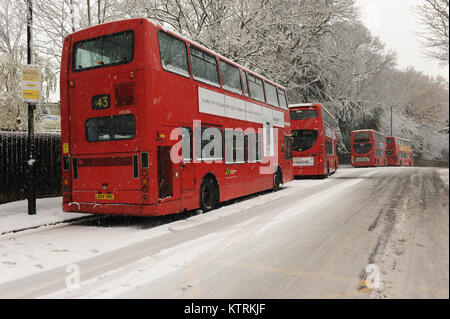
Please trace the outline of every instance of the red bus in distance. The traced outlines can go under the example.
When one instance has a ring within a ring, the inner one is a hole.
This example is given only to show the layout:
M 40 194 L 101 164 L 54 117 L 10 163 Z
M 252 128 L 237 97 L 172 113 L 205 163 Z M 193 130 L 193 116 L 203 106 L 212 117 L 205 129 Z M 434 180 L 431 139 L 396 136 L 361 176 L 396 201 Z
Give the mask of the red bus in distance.
M 351 143 L 352 165 L 354 167 L 373 167 L 386 166 L 387 163 L 385 151 L 386 147 L 386 140 L 385 136 L 381 133 L 373 130 L 358 130 L 351 132 Z
M 270 189 L 276 189 L 293 178 L 292 171 L 290 123 L 285 88 L 233 62 L 146 19 L 130 19 L 95 26 L 68 35 L 64 40 L 61 67 L 61 127 L 63 170 L 63 210 L 67 212 L 132 215 L 162 215 L 200 208 L 206 211 L 216 208 L 221 202 Z
M 337 132 L 338 125 L 336 120 L 322 104 L 296 104 L 289 106 L 293 141 L 292 150 L 293 154 L 294 176 L 319 176 L 326 177 L 333 173 L 338 169 L 337 142 Z
M 386 149 L 387 165 L 392 166 L 413 166 L 413 150 L 412 145 L 410 140 L 400 138 L 396 137 L 386 137 Z

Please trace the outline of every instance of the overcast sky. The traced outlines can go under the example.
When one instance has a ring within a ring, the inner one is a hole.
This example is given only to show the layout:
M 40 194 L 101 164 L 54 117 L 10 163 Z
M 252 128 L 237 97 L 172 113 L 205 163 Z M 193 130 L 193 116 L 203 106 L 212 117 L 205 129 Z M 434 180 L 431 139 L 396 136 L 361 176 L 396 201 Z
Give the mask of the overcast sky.
M 449 70 L 448 66 L 444 68 L 439 67 L 438 63 L 430 60 L 423 55 L 422 50 L 419 44 L 419 40 L 416 34 L 421 29 L 421 25 L 411 9 L 419 4 L 423 3 L 423 0 L 356 0 L 356 4 L 361 8 L 361 14 L 363 23 L 369 28 L 372 33 L 380 38 L 386 45 L 388 49 L 392 49 L 396 51 L 398 55 L 398 67 L 403 69 L 411 65 L 416 69 L 433 76 L 441 75 L 448 80 L 449 76 L 448 74 Z

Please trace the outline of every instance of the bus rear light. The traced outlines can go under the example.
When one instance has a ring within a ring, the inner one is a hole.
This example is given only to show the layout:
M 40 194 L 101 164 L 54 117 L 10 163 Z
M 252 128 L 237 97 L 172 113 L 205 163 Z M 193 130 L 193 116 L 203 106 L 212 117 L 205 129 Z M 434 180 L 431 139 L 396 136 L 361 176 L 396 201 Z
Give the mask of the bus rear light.
M 63 173 L 62 187 L 63 193 L 63 201 L 66 202 L 71 202 L 72 200 L 72 187 L 70 173 L 71 172 Z
M 129 77 L 130 79 L 134 79 L 135 77 L 135 73 L 134 72 L 130 72 Z
M 144 201 L 148 201 L 149 199 L 149 174 L 148 169 L 141 169 L 140 174 L 141 172 L 141 183 L 142 199 Z
M 75 85 L 74 81 L 70 81 L 69 84 L 70 88 L 74 88 L 75 86 Z
M 157 138 L 164 139 L 166 138 L 166 135 L 163 133 L 157 132 Z

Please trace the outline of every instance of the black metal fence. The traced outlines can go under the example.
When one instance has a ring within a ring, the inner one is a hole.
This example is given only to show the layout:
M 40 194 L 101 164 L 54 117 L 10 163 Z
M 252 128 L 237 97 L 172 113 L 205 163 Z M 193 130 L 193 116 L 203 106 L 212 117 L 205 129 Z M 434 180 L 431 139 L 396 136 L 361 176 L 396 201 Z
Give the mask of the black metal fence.
M 27 156 L 28 140 L 27 133 L 17 132 L 0 132 L 0 203 L 26 199 L 27 192 L 28 160 Z M 60 134 L 56 133 L 35 133 L 35 142 L 36 194 L 37 198 L 61 196 L 61 159 Z

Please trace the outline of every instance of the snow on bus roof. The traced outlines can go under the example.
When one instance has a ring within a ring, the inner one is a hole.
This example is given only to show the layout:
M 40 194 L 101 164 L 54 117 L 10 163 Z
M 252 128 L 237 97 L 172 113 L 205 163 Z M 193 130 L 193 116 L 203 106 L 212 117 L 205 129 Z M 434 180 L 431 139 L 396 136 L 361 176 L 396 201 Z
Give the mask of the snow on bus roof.
M 384 135 L 384 134 L 378 131 L 371 129 L 359 129 L 361 130 L 356 130 L 352 131 L 352 133 L 355 132 L 353 133 L 364 132 L 370 132 L 370 131 L 378 133 Z
M 293 104 L 289 105 L 289 108 L 301 107 L 305 107 L 316 106 L 314 105 L 318 103 L 304 103 L 302 104 Z

